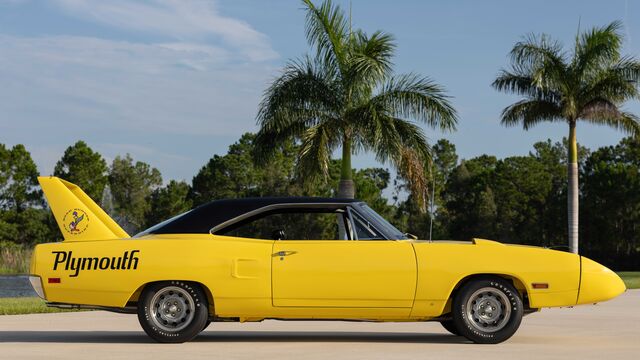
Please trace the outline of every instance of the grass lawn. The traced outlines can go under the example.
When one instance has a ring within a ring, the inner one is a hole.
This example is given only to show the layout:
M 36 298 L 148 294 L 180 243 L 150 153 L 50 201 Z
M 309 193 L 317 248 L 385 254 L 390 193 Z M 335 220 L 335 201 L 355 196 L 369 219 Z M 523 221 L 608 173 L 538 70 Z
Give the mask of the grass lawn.
M 43 313 L 49 313 L 69 311 L 75 311 L 73 310 L 65 310 L 54 308 L 50 308 L 46 306 L 44 300 L 36 297 L 23 297 L 19 298 L 0 298 L 0 315 L 15 315 L 20 314 Z
M 640 289 L 640 271 L 638 272 L 619 272 L 617 273 L 622 279 L 625 283 L 628 289 Z

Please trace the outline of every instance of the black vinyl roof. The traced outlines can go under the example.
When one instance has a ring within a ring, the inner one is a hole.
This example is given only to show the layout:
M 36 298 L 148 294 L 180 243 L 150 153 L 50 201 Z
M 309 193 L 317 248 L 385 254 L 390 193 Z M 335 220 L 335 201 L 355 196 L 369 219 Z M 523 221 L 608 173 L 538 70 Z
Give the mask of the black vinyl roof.
M 325 203 L 330 204 L 342 203 L 346 204 L 360 202 L 360 200 L 354 199 L 327 198 L 309 197 L 261 197 L 259 198 L 250 198 L 217 200 L 200 206 L 175 218 L 155 226 L 140 234 L 175 234 L 208 233 L 215 226 L 249 212 L 266 206 L 280 204 L 321 204 Z

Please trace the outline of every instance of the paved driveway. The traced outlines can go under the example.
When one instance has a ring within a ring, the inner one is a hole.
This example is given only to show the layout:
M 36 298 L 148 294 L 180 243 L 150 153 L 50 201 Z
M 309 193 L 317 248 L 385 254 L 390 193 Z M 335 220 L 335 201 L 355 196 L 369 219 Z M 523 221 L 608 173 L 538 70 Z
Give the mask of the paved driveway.
M 497 345 L 476 345 L 444 332 L 438 323 L 379 323 L 329 322 L 295 322 L 267 321 L 251 324 L 215 323 L 192 342 L 184 344 L 157 344 L 150 341 L 140 328 L 135 315 L 124 315 L 98 311 L 92 312 L 32 315 L 0 316 L 0 359 L 82 359 L 86 360 L 109 359 L 248 359 L 256 360 L 273 359 L 368 359 L 493 359 L 600 359 L 598 360 L 640 359 L 640 290 L 633 290 L 612 301 L 601 304 L 559 309 L 545 309 L 540 313 L 526 317 L 516 335 L 505 343 Z

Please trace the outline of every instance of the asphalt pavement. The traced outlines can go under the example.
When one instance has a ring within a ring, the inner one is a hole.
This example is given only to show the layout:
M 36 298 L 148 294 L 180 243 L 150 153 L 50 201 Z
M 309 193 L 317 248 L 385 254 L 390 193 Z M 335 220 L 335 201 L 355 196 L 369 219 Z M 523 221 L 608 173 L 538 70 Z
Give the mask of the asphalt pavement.
M 518 332 L 507 342 L 496 345 L 474 345 L 460 337 L 450 335 L 436 323 L 375 323 L 310 321 L 265 321 L 261 323 L 214 323 L 193 341 L 185 344 L 158 344 L 151 341 L 140 328 L 136 316 L 110 313 L 101 311 L 68 313 L 0 316 L 0 359 L 93 359 L 248 359 L 255 360 L 278 359 L 368 359 L 475 359 L 598 359 L 615 360 L 640 358 L 640 290 L 630 290 L 618 298 L 598 305 L 585 305 L 572 308 L 548 309 L 525 317 Z

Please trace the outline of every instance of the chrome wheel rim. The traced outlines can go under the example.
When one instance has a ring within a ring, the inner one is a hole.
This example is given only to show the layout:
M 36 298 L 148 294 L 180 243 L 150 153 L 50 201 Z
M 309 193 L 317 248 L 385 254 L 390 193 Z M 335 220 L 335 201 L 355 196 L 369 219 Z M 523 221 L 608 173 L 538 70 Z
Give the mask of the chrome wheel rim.
M 171 286 L 163 288 L 154 295 L 151 301 L 151 317 L 154 324 L 161 329 L 168 332 L 176 332 L 182 330 L 191 323 L 194 317 L 194 302 L 192 296 L 185 290 L 179 287 Z
M 482 332 L 492 333 L 501 330 L 508 323 L 511 316 L 511 304 L 506 294 L 492 287 L 485 287 L 474 292 L 469 298 L 466 305 L 466 313 L 470 323 L 474 328 Z

